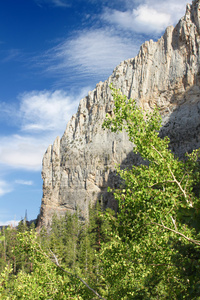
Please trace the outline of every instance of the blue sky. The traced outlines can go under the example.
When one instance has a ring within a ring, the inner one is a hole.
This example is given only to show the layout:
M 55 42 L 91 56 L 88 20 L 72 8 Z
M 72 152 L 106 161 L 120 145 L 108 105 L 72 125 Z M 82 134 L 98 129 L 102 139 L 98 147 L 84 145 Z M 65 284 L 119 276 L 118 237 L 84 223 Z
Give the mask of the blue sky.
M 40 207 L 42 195 L 42 182 L 41 177 L 42 157 L 47 148 L 55 139 L 58 135 L 61 137 L 72 114 L 76 112 L 80 99 L 87 95 L 88 91 L 95 88 L 96 83 L 106 80 L 113 70 L 121 61 L 136 56 L 142 43 L 148 39 L 158 40 L 168 25 L 175 25 L 184 14 L 187 1 L 183 0 L 44 0 L 0 0 L 0 139 L 0 225 L 20 220 L 27 212 L 29 220 L 36 218 Z

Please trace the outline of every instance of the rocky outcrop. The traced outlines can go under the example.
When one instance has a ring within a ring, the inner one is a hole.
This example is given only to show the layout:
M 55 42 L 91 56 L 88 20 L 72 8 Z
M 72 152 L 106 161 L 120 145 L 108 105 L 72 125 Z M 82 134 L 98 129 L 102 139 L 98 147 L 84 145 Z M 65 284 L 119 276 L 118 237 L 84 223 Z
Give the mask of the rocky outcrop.
M 81 100 L 76 114 L 71 117 L 61 141 L 58 136 L 53 145 L 48 148 L 44 156 L 42 173 L 43 183 L 43 196 L 39 220 L 39 226 L 48 226 L 54 213 L 62 215 L 67 211 L 75 211 L 78 207 L 83 218 L 87 216 L 89 202 L 93 203 L 98 199 L 103 201 L 104 205 L 116 209 L 116 203 L 107 193 L 107 186 L 114 186 L 118 184 L 118 179 L 115 173 L 115 165 L 120 164 L 128 166 L 139 161 L 132 151 L 132 147 L 125 132 L 117 134 L 102 129 L 102 124 L 107 112 L 112 115 L 113 101 L 109 87 L 111 81 L 116 88 L 120 88 L 123 94 L 133 98 L 146 110 L 152 109 L 155 105 L 159 107 L 163 118 L 163 126 L 160 135 L 168 135 L 171 139 L 171 147 L 180 157 L 187 151 L 200 147 L 200 84 L 199 56 L 200 46 L 200 6 L 199 1 L 193 1 L 192 5 L 187 5 L 185 16 L 181 19 L 175 28 L 171 26 L 167 28 L 163 36 L 156 42 L 150 41 L 143 44 L 138 54 L 135 58 L 124 61 L 116 67 L 111 76 L 104 82 L 100 82 L 93 91 L 89 92 L 87 97 Z

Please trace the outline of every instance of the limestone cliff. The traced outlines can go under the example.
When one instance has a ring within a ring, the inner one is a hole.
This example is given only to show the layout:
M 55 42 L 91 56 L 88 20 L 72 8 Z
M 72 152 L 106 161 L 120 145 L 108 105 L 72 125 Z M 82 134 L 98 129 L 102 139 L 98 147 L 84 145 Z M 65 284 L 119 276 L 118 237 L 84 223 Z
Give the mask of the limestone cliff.
M 200 41 L 200 1 L 193 1 L 192 5 L 187 5 L 185 15 L 179 22 L 176 27 L 168 27 L 162 37 L 156 42 L 150 41 L 143 44 L 138 54 L 135 58 L 124 61 L 116 67 L 111 76 L 104 82 L 100 82 L 93 91 L 89 92 L 87 97 L 81 100 L 76 114 L 71 119 L 62 138 L 57 137 L 53 145 L 48 148 L 44 156 L 42 173 L 43 183 L 43 196 L 39 220 L 39 226 L 48 226 L 54 213 L 61 215 L 67 211 L 75 211 L 79 206 L 82 216 L 86 216 L 89 203 L 101 198 L 105 205 L 114 208 L 116 204 L 107 193 L 107 186 L 116 185 L 118 180 L 115 174 L 115 164 L 122 164 L 126 166 L 138 162 L 138 158 L 133 155 L 132 148 L 125 132 L 117 134 L 102 130 L 102 124 L 107 112 L 112 114 L 113 102 L 109 86 L 111 81 L 116 88 L 120 88 L 123 94 L 133 98 L 146 110 L 151 109 L 156 105 L 160 107 L 163 120 L 161 134 L 170 136 L 172 149 L 181 156 L 187 151 L 200 147 L 200 89 L 199 85 L 200 79 L 199 61 Z

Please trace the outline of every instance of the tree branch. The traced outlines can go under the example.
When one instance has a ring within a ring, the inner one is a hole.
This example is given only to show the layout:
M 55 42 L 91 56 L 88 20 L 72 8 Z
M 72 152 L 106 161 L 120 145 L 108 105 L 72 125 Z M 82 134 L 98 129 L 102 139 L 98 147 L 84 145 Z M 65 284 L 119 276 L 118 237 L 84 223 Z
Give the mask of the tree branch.
M 189 204 L 189 202 L 187 198 L 186 192 L 185 191 L 182 187 L 180 183 L 179 183 L 175 177 L 175 176 L 172 171 L 168 164 L 167 165 L 167 166 L 175 182 L 178 186 L 179 188 L 182 192 L 187 203 Z
M 176 230 L 177 230 L 176 222 L 175 219 L 171 216 L 172 221 Z
M 189 202 L 187 198 L 188 198 L 185 191 L 182 187 L 180 183 L 176 178 L 174 174 L 168 164 L 166 164 L 168 169 L 169 169 L 170 173 L 172 176 L 175 183 L 176 183 L 183 194 L 186 201 L 189 205 L 190 206 L 192 207 L 192 203 Z M 152 148 L 164 159 L 161 153 L 152 145 Z M 181 182 L 183 179 L 182 177 L 182 179 Z
M 153 188 L 155 186 L 161 184 L 172 183 L 176 182 L 173 180 L 166 180 L 168 181 L 163 181 L 157 182 L 150 186 L 146 186 L 149 188 Z
M 40 244 L 38 242 L 38 246 L 40 249 L 41 250 L 37 249 L 38 253 L 39 252 L 43 255 L 45 256 L 53 263 L 64 272 L 70 275 L 70 276 L 75 277 L 81 281 L 84 285 L 96 295 L 99 299 L 106 300 L 106 299 L 102 297 L 93 289 L 79 276 L 76 274 L 74 274 L 68 271 L 61 267 L 58 261 L 58 259 L 55 254 L 50 250 L 52 249 L 49 249 L 49 250 L 53 257 L 55 261 L 52 260 L 41 248 Z
M 105 300 L 107 300 L 101 296 L 93 289 L 79 276 L 76 274 L 74 274 L 68 271 L 61 267 L 55 254 L 49 249 L 55 261 L 51 260 L 54 264 L 64 272 L 72 276 L 77 278 L 90 290 L 100 299 Z
M 176 233 L 176 234 L 181 236 L 190 242 L 195 244 L 199 246 L 200 246 L 200 241 L 194 240 L 190 238 L 189 238 L 183 234 L 177 231 L 165 226 L 164 224 L 154 223 L 156 222 L 152 222 L 150 223 L 161 227 L 165 229 L 173 232 Z

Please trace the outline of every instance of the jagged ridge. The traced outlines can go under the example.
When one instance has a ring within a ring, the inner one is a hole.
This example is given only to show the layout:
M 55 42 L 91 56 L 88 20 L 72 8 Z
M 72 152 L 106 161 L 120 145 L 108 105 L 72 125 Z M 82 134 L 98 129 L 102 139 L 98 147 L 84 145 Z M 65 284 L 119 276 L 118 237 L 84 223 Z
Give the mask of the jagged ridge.
M 132 154 L 132 147 L 125 132 L 117 134 L 102 130 L 102 124 L 107 112 L 112 114 L 113 102 L 109 86 L 111 81 L 116 88 L 120 88 L 123 94 L 133 98 L 146 110 L 152 109 L 156 105 L 160 108 L 163 119 L 163 126 L 160 135 L 168 135 L 171 139 L 171 148 L 181 157 L 184 153 L 200 146 L 200 92 L 199 83 L 200 79 L 199 64 L 200 30 L 200 6 L 199 1 L 193 1 L 192 5 L 187 5 L 185 15 L 179 22 L 175 28 L 171 26 L 167 28 L 163 36 L 156 42 L 150 41 L 144 43 L 141 47 L 138 55 L 134 58 L 125 61 L 115 68 L 112 75 L 104 83 L 100 82 L 93 91 L 89 92 L 87 97 L 81 100 L 76 114 L 71 119 L 62 138 L 57 137 L 53 145 L 48 148 L 44 156 L 42 173 L 43 183 L 43 196 L 39 220 L 39 227 L 49 225 L 53 214 L 63 215 L 67 210 L 72 212 L 79 207 L 82 217 L 87 216 L 89 203 L 101 199 L 107 207 L 116 208 L 116 203 L 106 192 L 108 186 L 115 186 L 118 180 L 115 174 L 115 164 L 123 164 L 127 167 L 133 163 L 139 163 L 138 158 Z

